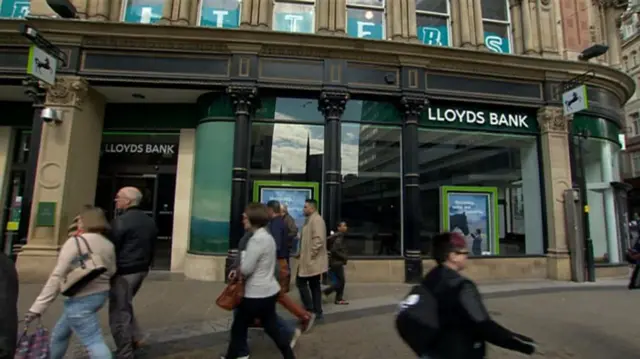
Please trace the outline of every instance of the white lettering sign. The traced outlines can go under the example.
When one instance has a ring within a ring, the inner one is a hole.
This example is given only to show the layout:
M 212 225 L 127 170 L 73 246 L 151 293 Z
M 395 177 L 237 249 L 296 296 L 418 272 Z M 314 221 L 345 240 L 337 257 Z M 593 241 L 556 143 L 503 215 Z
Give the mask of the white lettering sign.
M 502 47 L 504 40 L 504 39 L 498 36 L 489 35 L 491 36 L 485 36 L 485 46 L 494 52 L 503 53 Z
M 493 126 L 516 128 L 529 128 L 527 121 L 528 115 L 516 114 L 508 114 L 495 112 L 491 112 L 456 109 L 432 108 L 428 108 L 427 117 L 429 121 L 444 122 L 455 123 L 453 122 L 481 125 L 486 124 Z
M 151 7 L 143 7 L 141 10 L 141 18 L 140 23 L 144 24 L 148 24 L 151 23 L 151 19 L 153 14 L 153 8 Z
M 357 21 L 357 37 L 360 38 L 373 34 L 369 31 L 365 31 L 365 26 L 367 27 L 371 27 L 375 26 L 375 23 L 371 22 L 367 22 Z
M 438 46 L 442 46 L 443 45 L 441 39 L 441 33 L 439 29 L 437 28 L 429 27 L 425 27 L 422 29 L 423 33 L 423 43 L 430 45 Z
M 104 144 L 104 153 L 115 153 L 138 154 L 152 154 L 171 155 L 175 155 L 175 144 Z
M 290 26 L 291 32 L 298 32 L 298 21 L 300 21 L 304 19 L 304 17 L 300 15 L 287 14 L 284 17 L 285 20 L 290 21 Z
M 216 27 L 221 28 L 223 27 L 224 21 L 224 17 L 229 14 L 229 11 L 223 10 L 213 10 L 213 15 L 215 16 L 216 20 Z

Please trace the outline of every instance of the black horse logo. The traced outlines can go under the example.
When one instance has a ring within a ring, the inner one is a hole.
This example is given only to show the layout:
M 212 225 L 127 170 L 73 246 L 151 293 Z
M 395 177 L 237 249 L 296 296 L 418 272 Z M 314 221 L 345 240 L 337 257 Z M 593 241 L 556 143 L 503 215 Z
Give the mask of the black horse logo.
M 579 99 L 577 92 L 573 92 L 572 95 L 573 95 L 572 98 L 566 101 L 565 100 L 565 104 L 569 110 L 570 108 L 571 110 L 571 106 L 576 103 Z
M 42 69 L 48 70 L 50 72 L 51 70 L 50 59 L 46 57 L 44 61 L 39 60 L 41 59 L 36 58 L 35 60 L 36 68 L 36 72 L 41 73 L 42 73 Z

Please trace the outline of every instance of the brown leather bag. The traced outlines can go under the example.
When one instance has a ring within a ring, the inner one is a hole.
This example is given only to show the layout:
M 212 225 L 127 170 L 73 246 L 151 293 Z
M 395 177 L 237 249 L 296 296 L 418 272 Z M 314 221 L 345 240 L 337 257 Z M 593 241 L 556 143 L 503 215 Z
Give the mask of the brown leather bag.
M 225 287 L 216 300 L 216 304 L 221 308 L 230 311 L 236 308 L 240 303 L 243 298 L 244 294 L 244 284 L 243 280 L 238 278 L 230 280 L 226 287 Z

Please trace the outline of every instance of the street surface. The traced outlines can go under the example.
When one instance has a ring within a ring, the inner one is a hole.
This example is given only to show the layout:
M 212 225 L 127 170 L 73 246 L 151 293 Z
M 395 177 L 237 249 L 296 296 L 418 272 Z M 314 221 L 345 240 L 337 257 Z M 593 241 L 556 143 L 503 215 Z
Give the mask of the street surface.
M 640 291 L 630 292 L 625 289 L 626 279 L 583 284 L 547 281 L 481 283 L 480 288 L 486 298 L 486 303 L 495 319 L 509 328 L 535 338 L 540 344 L 541 352 L 534 357 L 546 358 L 609 359 L 640 357 L 640 342 L 631 334 L 636 332 L 637 324 L 629 315 L 640 300 Z M 231 314 L 216 307 L 215 300 L 224 284 L 185 280 L 182 276 L 164 273 L 152 273 L 136 298 L 135 306 L 139 322 L 150 335 L 148 347 L 140 354 L 149 359 L 165 359 L 218 358 L 226 349 Z M 325 305 L 326 320 L 301 338 L 296 351 L 298 358 L 317 359 L 414 358 L 410 351 L 396 335 L 393 323 L 393 313 L 396 303 L 407 293 L 409 286 L 405 284 L 365 284 L 347 283 L 346 297 L 352 302 L 347 306 Z M 274 359 L 280 357 L 271 341 L 260 330 L 252 330 L 249 335 L 253 359 Z M 41 288 L 42 283 L 21 284 L 20 311 L 25 312 Z M 59 298 L 43 317 L 44 325 L 51 329 L 60 312 L 63 298 Z M 490 347 L 488 359 L 524 358 L 524 356 Z M 67 358 L 86 358 L 82 347 L 73 339 Z M 108 329 L 105 309 L 100 313 L 105 334 L 110 345 L 113 345 Z M 290 314 L 279 311 L 284 318 L 291 319 Z M 294 287 L 290 295 L 297 299 L 297 292 Z

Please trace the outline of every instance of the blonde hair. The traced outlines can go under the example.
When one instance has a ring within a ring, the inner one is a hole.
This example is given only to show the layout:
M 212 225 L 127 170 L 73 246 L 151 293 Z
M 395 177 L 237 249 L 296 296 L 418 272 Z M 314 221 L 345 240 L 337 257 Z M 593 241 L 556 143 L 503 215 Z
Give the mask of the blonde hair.
M 82 226 L 83 232 L 105 234 L 110 231 L 111 227 L 107 220 L 103 210 L 97 207 L 91 207 L 93 208 L 88 208 L 82 211 L 79 216 Z

